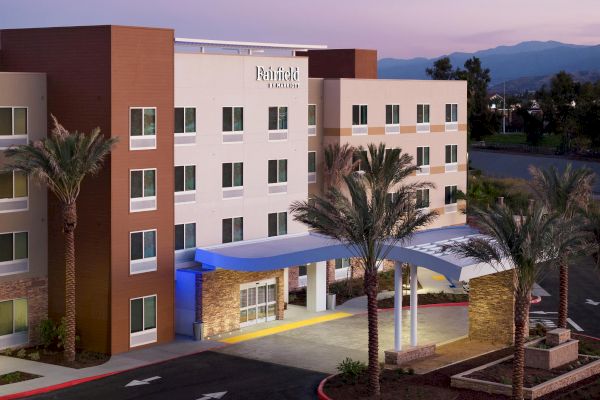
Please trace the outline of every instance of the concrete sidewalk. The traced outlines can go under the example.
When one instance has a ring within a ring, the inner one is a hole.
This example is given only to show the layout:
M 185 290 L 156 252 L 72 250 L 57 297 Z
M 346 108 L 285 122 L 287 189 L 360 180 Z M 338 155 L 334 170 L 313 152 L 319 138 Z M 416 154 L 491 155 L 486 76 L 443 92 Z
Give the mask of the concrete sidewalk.
M 174 342 L 112 356 L 108 362 L 94 367 L 76 369 L 11 357 L 0 356 L 0 375 L 15 371 L 26 372 L 42 376 L 38 378 L 12 384 L 0 386 L 0 396 L 30 391 L 56 385 L 64 384 L 71 381 L 89 378 L 101 375 L 111 374 L 179 357 L 225 346 L 225 344 L 214 341 L 194 341 L 186 337 L 178 337 Z

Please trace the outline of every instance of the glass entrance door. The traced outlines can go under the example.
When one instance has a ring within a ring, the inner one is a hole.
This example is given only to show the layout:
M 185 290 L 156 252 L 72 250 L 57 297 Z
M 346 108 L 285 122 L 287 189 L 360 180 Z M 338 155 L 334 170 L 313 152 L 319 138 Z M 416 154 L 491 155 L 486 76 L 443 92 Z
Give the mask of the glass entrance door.
M 276 298 L 277 292 L 275 279 L 249 283 L 240 285 L 240 328 L 258 323 L 275 320 L 276 318 Z

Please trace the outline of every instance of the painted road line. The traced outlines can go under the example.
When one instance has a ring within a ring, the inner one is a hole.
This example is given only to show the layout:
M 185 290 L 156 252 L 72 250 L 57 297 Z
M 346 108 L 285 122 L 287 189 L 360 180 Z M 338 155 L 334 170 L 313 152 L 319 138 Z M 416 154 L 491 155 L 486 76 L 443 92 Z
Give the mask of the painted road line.
M 570 318 L 567 318 L 567 322 L 573 326 L 578 332 L 584 331 L 581 327 Z
M 153 377 L 152 377 L 140 380 L 133 380 L 127 384 L 126 383 L 125 387 L 129 387 L 143 385 L 149 384 L 150 382 L 162 378 L 159 376 L 155 376 Z
M 220 341 L 229 344 L 237 343 L 258 338 L 275 334 L 299 328 L 348 317 L 353 315 L 353 314 L 342 312 L 330 314 L 317 317 L 281 325 L 244 334 L 223 339 Z
M 594 306 L 598 306 L 600 303 L 600 302 L 595 301 L 591 299 L 586 299 L 586 304 L 592 305 Z
M 217 392 L 213 393 L 203 394 L 203 397 L 202 397 L 196 400 L 205 400 L 220 399 L 224 397 L 227 392 L 228 391 L 224 391 L 222 392 Z

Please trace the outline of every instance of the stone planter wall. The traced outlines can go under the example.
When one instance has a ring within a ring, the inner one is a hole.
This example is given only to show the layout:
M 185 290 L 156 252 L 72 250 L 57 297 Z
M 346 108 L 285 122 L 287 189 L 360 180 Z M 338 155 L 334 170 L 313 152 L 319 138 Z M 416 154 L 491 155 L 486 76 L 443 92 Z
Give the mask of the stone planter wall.
M 557 346 L 547 349 L 530 346 L 525 346 L 525 363 L 526 367 L 538 368 L 548 370 L 556 368 L 573 361 L 578 358 L 578 340 L 571 340 Z

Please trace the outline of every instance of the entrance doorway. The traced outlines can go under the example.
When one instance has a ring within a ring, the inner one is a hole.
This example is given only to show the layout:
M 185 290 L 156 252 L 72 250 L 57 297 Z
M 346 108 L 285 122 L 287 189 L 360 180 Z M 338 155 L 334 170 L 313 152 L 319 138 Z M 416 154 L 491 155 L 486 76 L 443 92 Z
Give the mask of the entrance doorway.
M 240 327 L 244 327 L 264 322 L 276 320 L 276 298 L 277 292 L 275 279 L 261 281 L 248 283 L 240 285 Z

